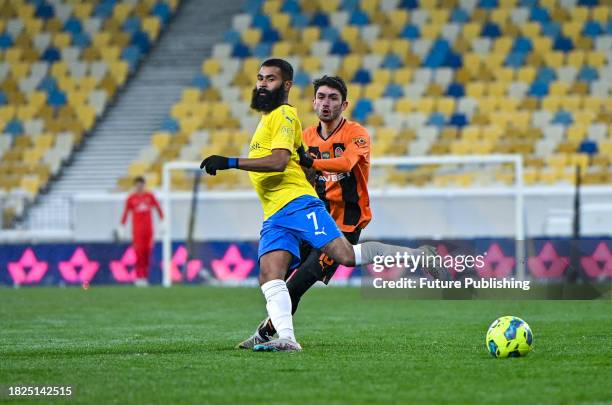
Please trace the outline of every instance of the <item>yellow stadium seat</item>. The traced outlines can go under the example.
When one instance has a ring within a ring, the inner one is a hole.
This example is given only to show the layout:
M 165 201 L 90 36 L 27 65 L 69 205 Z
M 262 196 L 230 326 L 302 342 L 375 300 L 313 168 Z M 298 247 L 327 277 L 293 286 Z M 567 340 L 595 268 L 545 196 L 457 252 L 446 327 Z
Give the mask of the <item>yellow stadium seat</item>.
M 549 52 L 552 48 L 552 41 L 549 37 L 545 37 L 543 36 L 541 37 L 537 37 L 533 39 L 533 43 L 534 51 L 540 53 L 544 53 Z
M 426 114 L 429 114 L 433 112 L 435 104 L 435 99 L 430 97 L 426 97 L 428 98 L 421 98 L 417 104 L 416 105 L 416 111 L 422 112 Z
M 463 27 L 461 34 L 462 37 L 467 40 L 470 41 L 479 36 L 482 28 L 480 24 L 473 22 L 467 22 Z
M 184 90 L 183 89 L 181 100 L 184 102 L 191 103 L 195 103 L 199 101 L 201 93 L 199 89 L 194 87 L 191 87 Z
M 582 125 L 572 125 L 567 131 L 567 136 L 568 140 L 577 141 L 581 141 L 586 137 L 587 133 L 587 127 L 586 127 Z
M 423 25 L 420 29 L 421 33 L 421 37 L 427 39 L 435 39 L 438 37 L 441 30 L 441 26 L 442 25 L 433 23 L 431 24 L 427 24 Z
M 202 65 L 202 73 L 207 74 L 205 75 L 213 76 L 217 75 L 220 71 L 221 70 L 221 66 L 219 60 L 212 58 L 208 58 L 210 59 L 205 60 Z
M 129 15 L 133 8 L 133 5 L 129 3 L 117 3 L 113 9 L 113 18 L 119 22 L 124 22 L 125 20 Z
M 575 20 L 571 20 L 573 21 L 565 23 L 562 26 L 562 30 L 563 34 L 575 40 L 581 35 L 582 28 L 584 22 L 579 22 Z
M 391 71 L 387 69 L 378 69 L 374 71 L 372 76 L 373 82 L 381 85 L 385 85 L 386 86 L 391 80 Z
M 601 23 L 607 23 L 609 18 L 610 18 L 610 10 L 609 6 L 601 5 L 596 7 L 592 8 L 592 19 L 597 21 Z
M 36 137 L 34 143 L 35 141 L 35 146 L 37 149 L 44 150 L 46 151 L 52 147 L 54 143 L 54 139 L 55 139 L 53 135 L 48 133 L 44 133 Z
M 390 51 L 398 55 L 404 55 L 409 54 L 410 50 L 410 44 L 408 40 L 404 39 L 395 39 L 391 41 L 391 46 Z
M 382 95 L 384 91 L 385 86 L 376 82 L 373 82 L 365 86 L 364 96 L 367 98 L 374 100 L 380 98 Z
M 569 86 L 566 82 L 556 81 L 551 84 L 549 90 L 549 94 L 553 96 L 565 96 L 569 90 Z
M 403 29 L 408 21 L 408 14 L 407 10 L 403 9 L 398 9 L 393 12 L 388 14 L 388 20 L 391 26 L 398 30 Z
M 568 53 L 567 56 L 566 64 L 572 66 L 579 68 L 584 64 L 586 57 L 585 52 L 583 51 L 575 50 Z
M 597 68 L 603 68 L 605 63 L 605 56 L 602 52 L 596 51 L 590 51 L 592 52 L 588 52 L 586 60 L 588 65 Z
M 487 94 L 492 97 L 496 97 L 501 98 L 505 96 L 508 87 L 507 83 L 501 82 L 495 81 L 497 82 L 488 83 L 487 86 Z
M 445 115 L 445 116 L 449 116 L 454 112 L 455 108 L 455 99 L 450 97 L 441 97 L 436 100 L 436 108 L 435 106 L 436 111 L 441 113 Z
M 536 38 L 540 36 L 540 24 L 535 22 L 528 22 L 524 24 L 523 24 L 519 27 L 522 34 L 530 38 Z
M 291 20 L 289 15 L 285 13 L 276 13 L 271 16 L 271 22 L 272 26 L 283 33 L 287 30 L 290 24 Z
M 92 3 L 88 3 L 78 2 L 75 4 L 73 4 L 73 12 L 75 16 L 81 19 L 85 19 L 89 17 L 92 13 L 94 4 Z
M 561 102 L 560 104 L 561 108 L 568 111 L 572 111 L 572 112 L 580 109 L 581 107 L 581 98 L 578 96 L 566 96 L 561 98 Z
M 374 40 L 371 44 L 371 52 L 374 54 L 381 55 L 385 55 L 390 51 L 391 47 L 391 41 L 387 39 L 376 39 L 378 40 Z
M 140 161 L 136 161 L 129 164 L 128 169 L 128 175 L 133 177 L 137 176 L 141 176 L 145 174 L 150 166 L 149 163 Z
M 341 66 L 342 70 L 347 73 L 352 77 L 357 70 L 361 67 L 362 63 L 362 59 L 360 55 L 350 54 L 343 59 Z
M 481 127 L 477 126 L 465 126 L 461 132 L 461 139 L 466 142 L 476 142 L 480 140 L 481 136 Z
M 587 7 L 579 6 L 571 9 L 570 10 L 570 17 L 571 21 L 579 23 L 584 23 L 588 18 L 589 14 L 589 10 Z
M 166 148 L 166 147 L 170 142 L 171 138 L 171 134 L 167 132 L 157 132 L 153 134 L 152 139 L 152 145 L 160 152 Z
M 394 83 L 402 85 L 410 83 L 412 79 L 413 73 L 413 71 L 409 68 L 402 68 L 395 70 L 393 73 L 393 79 Z
M 395 105 L 395 111 L 405 113 L 409 113 L 414 111 L 417 103 L 417 101 L 409 98 L 402 98 L 397 101 Z
M 507 54 L 511 49 L 513 45 L 514 40 L 515 39 L 508 36 L 503 36 L 496 39 L 493 46 L 493 53 L 500 53 Z
M 24 23 L 25 28 L 29 34 L 33 36 L 39 33 L 43 30 L 43 21 L 40 19 L 35 18 L 31 18 L 23 19 L 23 16 L 22 19 Z
M 321 70 L 321 62 L 319 58 L 315 56 L 309 56 L 302 59 L 302 70 L 303 70 L 308 73 L 315 73 Z
M 499 101 L 499 110 L 505 112 L 512 112 L 517 110 L 519 105 L 519 101 L 518 99 L 510 98 L 500 98 Z
M 64 32 L 60 32 L 53 35 L 52 42 L 55 46 L 61 49 L 70 46 L 71 42 L 71 38 L 70 34 Z
M 553 51 L 555 52 L 549 52 L 544 55 L 545 64 L 551 67 L 559 67 L 563 65 L 564 54 L 561 52 Z
M 314 27 L 310 26 L 305 28 L 304 29 L 301 34 L 301 38 L 303 42 L 310 43 L 318 41 L 320 38 L 320 31 L 319 27 Z
M 109 70 L 114 79 L 120 84 L 123 84 L 126 80 L 129 69 L 127 62 L 120 60 L 122 61 L 115 61 L 110 64 Z
M 15 106 L 8 105 L 6 106 L 0 106 L 0 121 L 5 122 L 11 121 L 10 120 L 14 117 L 16 113 L 16 109 Z
M 501 26 L 505 25 L 508 19 L 509 15 L 510 14 L 508 9 L 506 8 L 499 8 L 492 10 L 490 18 L 490 20 L 496 23 Z
M 602 109 L 603 105 L 603 101 L 601 98 L 597 97 L 585 97 L 583 100 L 583 108 L 590 111 L 596 112 Z
M 485 91 L 485 84 L 482 82 L 471 82 L 467 84 L 466 89 L 466 95 L 470 97 L 479 98 L 483 96 Z
M 340 34 L 342 39 L 350 44 L 354 44 L 358 39 L 359 41 L 359 28 L 356 26 L 347 26 L 342 29 L 342 30 Z
M 535 79 L 536 71 L 534 67 L 525 67 L 518 69 L 517 76 L 517 80 L 520 81 L 530 84 Z
M 161 29 L 161 24 L 159 18 L 155 16 L 150 16 L 143 19 L 142 25 L 142 29 L 148 34 L 150 38 L 154 40 L 157 39 Z
M 542 101 L 542 109 L 546 111 L 554 112 L 558 110 L 560 108 L 561 102 L 561 98 L 556 96 L 546 96 Z
M 594 120 L 596 116 L 595 112 L 593 111 L 588 110 L 576 111 L 574 109 L 574 122 L 576 125 L 589 126 Z
M 32 196 L 34 196 L 37 194 L 40 187 L 40 180 L 35 176 L 26 176 L 21 179 L 20 183 L 20 187 L 25 191 Z
M 291 49 L 291 43 L 286 41 L 279 41 L 274 44 L 272 48 L 272 54 L 277 57 L 286 57 L 290 55 Z
M 267 0 L 262 6 L 262 11 L 263 11 L 265 15 L 270 15 L 279 12 L 281 7 L 281 3 L 280 0 Z
M 121 48 L 117 46 L 104 46 L 99 49 L 100 54 L 103 60 L 110 64 L 114 62 L 119 60 L 121 51 Z
M 76 110 L 77 116 L 79 120 L 83 126 L 85 130 L 90 130 L 93 126 L 95 122 L 96 116 L 96 112 L 94 107 L 86 105 L 75 106 Z
M 242 32 L 242 39 L 245 44 L 250 46 L 254 46 L 260 42 L 262 34 L 260 29 L 256 28 L 247 28 L 246 30 Z

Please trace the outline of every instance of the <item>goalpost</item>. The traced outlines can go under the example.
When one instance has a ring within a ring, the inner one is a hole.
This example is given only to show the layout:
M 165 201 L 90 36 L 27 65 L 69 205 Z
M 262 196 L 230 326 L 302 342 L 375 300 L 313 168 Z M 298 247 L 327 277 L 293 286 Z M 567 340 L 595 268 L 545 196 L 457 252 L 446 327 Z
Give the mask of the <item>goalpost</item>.
M 521 280 L 525 280 L 525 249 L 524 208 L 523 157 L 519 154 L 494 154 L 492 155 L 460 155 L 418 156 L 386 157 L 372 159 L 372 168 L 398 166 L 472 164 L 512 164 L 514 174 L 514 184 L 510 188 L 514 197 L 514 231 L 517 277 Z M 171 272 L 172 242 L 171 228 L 172 220 L 172 200 L 178 195 L 172 189 L 171 173 L 178 170 L 185 171 L 198 171 L 200 162 L 178 161 L 164 163 L 162 173 L 162 196 L 165 215 L 164 222 L 165 231 L 163 235 L 162 247 L 163 275 L 162 281 L 164 286 L 168 287 L 172 285 Z M 252 193 L 229 191 L 216 191 L 209 193 L 220 199 L 242 198 Z M 410 189 L 417 193 L 426 189 Z

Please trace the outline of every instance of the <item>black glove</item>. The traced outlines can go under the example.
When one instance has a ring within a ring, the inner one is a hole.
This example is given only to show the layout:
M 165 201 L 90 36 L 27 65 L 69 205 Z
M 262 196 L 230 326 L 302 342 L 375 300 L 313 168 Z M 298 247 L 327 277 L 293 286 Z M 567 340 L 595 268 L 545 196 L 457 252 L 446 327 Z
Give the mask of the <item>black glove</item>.
M 203 160 L 201 164 L 200 163 L 200 168 L 205 170 L 209 175 L 216 175 L 216 170 L 226 170 L 230 168 L 230 158 L 222 156 L 216 155 L 211 155 Z
M 297 153 L 299 158 L 299 164 L 307 168 L 312 168 L 314 161 L 314 159 L 305 151 L 303 146 L 301 146 L 297 149 Z

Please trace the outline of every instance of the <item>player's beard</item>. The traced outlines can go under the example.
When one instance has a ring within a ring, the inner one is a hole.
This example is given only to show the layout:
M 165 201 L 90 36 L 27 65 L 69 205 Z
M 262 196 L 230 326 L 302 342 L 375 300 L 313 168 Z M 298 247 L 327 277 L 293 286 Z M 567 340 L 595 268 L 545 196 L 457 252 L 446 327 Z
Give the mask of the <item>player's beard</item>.
M 267 113 L 272 111 L 278 107 L 283 104 L 286 98 L 286 94 L 284 88 L 284 84 L 283 82 L 279 88 L 271 91 L 263 88 L 259 89 L 255 88 L 253 90 L 251 103 L 250 107 L 255 110 L 261 112 Z

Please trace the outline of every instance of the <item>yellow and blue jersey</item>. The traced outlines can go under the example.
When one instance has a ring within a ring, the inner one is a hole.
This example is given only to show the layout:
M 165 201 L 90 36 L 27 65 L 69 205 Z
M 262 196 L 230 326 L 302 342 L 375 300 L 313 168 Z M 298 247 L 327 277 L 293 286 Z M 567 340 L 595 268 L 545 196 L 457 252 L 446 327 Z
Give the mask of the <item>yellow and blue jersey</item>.
M 298 117 L 296 108 L 289 105 L 281 105 L 274 110 L 263 115 L 251 140 L 248 158 L 260 158 L 270 155 L 273 149 L 286 149 L 292 154 L 284 172 L 249 172 L 250 179 L 261 201 L 264 213 L 264 219 L 267 219 L 282 208 L 288 203 L 302 196 L 306 195 L 318 197 L 312 186 L 307 180 L 299 164 L 299 158 L 296 150 L 303 144 L 301 124 Z

